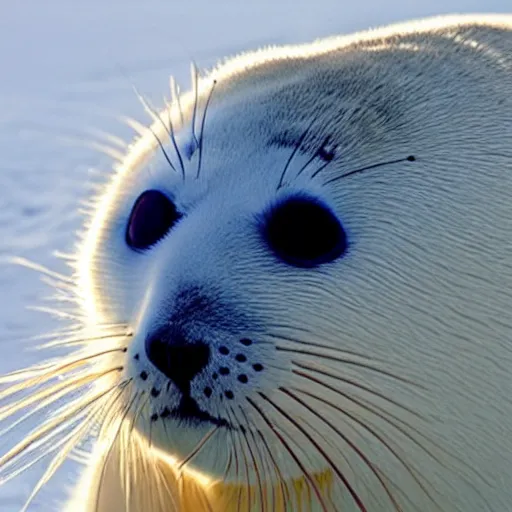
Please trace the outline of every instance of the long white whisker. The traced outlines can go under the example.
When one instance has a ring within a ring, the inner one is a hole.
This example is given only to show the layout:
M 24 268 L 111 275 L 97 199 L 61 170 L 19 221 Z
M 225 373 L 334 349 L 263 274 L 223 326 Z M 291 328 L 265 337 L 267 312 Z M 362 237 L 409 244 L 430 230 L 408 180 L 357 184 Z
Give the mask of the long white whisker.
M 118 412 L 115 418 L 117 421 L 117 426 L 112 427 L 109 422 L 108 431 L 105 427 L 105 422 L 103 422 L 103 431 L 102 440 L 104 443 L 106 449 L 103 454 L 103 466 L 99 478 L 99 488 L 101 488 L 105 474 L 106 468 L 114 446 L 118 439 L 121 430 L 128 414 L 135 401 L 137 394 L 135 394 L 122 413 Z M 125 384 L 121 390 L 120 397 L 126 391 L 127 386 L 132 382 L 130 378 Z M 98 493 L 95 508 L 96 512 L 97 512 L 99 507 L 100 493 Z
M 16 393 L 37 385 L 41 385 L 49 380 L 70 372 L 89 363 L 93 360 L 108 354 L 119 352 L 125 352 L 126 348 L 122 347 L 88 355 L 85 355 L 77 359 L 72 359 L 72 356 L 62 364 L 58 366 L 50 365 L 35 366 L 26 370 L 30 376 L 34 372 L 35 376 L 27 378 L 20 382 L 20 378 L 24 377 L 25 371 L 17 372 L 0 377 L 0 384 L 18 382 L 14 385 L 11 385 L 0 393 L 0 400 L 4 399 Z
M 40 264 L 27 259 L 23 257 L 14 257 L 11 259 L 11 263 L 17 265 L 36 271 L 42 274 L 61 282 L 74 286 L 75 283 L 72 277 L 66 276 L 55 271 L 53 271 L 44 266 Z
M 55 449 L 58 449 L 58 453 L 54 457 L 48 466 L 46 470 L 32 491 L 21 512 L 25 512 L 36 495 L 54 474 L 68 456 L 71 451 L 90 430 L 91 423 L 98 411 L 97 405 L 96 403 L 96 408 L 86 416 L 83 422 L 76 427 L 64 438 L 65 442 L 58 445 Z M 115 389 L 117 386 L 111 388 L 111 390 Z M 59 447 L 63 444 L 62 448 Z
M 26 456 L 37 449 L 45 443 L 52 441 L 55 437 L 86 415 L 89 408 L 99 400 L 103 398 L 112 391 L 113 387 L 96 394 L 91 393 L 84 398 L 80 398 L 68 404 L 58 413 L 54 417 L 50 418 L 40 426 L 36 428 L 21 442 L 15 446 L 0 458 L 0 472 L 6 471 L 20 456 Z
M 86 372 L 82 377 L 71 380 L 66 380 L 58 384 L 33 395 L 29 395 L 26 399 L 17 402 L 7 407 L 0 408 L 0 421 L 12 415 L 20 410 L 25 409 L 34 403 L 38 404 L 33 408 L 6 428 L 0 432 L 1 437 L 31 417 L 36 413 L 59 400 L 70 393 L 75 392 L 79 389 L 113 372 L 119 370 L 115 369 L 91 374 Z
M 295 419 L 274 401 L 268 397 L 263 393 L 259 392 L 258 394 L 285 418 L 301 432 L 323 457 L 329 466 L 333 469 L 340 479 L 351 496 L 355 504 L 360 512 L 368 512 L 364 504 L 352 485 L 339 469 L 331 458 L 320 445 L 317 440 L 313 438 L 311 434 L 306 431 L 299 421 Z

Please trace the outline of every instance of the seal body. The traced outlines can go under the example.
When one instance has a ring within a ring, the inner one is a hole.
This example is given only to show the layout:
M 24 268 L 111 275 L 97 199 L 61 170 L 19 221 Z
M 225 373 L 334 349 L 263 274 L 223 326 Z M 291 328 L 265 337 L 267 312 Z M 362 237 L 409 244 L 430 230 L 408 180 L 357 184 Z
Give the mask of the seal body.
M 87 343 L 85 376 L 95 373 L 90 423 L 99 426 L 98 438 L 91 462 L 67 509 L 87 511 L 289 510 L 390 511 L 408 510 L 505 511 L 512 507 L 512 318 L 510 314 L 512 291 L 512 20 L 510 16 L 436 18 L 298 46 L 266 49 L 229 60 L 196 83 L 195 89 L 153 116 L 154 124 L 136 143 L 97 202 L 76 262 L 77 289 L 89 328 L 101 334 Z

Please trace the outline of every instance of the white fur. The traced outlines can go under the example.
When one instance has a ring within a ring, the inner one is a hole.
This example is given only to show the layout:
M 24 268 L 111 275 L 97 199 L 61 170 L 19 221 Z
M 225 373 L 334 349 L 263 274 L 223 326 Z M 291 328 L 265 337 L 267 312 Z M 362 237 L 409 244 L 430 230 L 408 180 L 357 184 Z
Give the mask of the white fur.
M 512 509 L 512 314 L 512 20 L 511 16 L 437 18 L 294 47 L 271 48 L 231 59 L 200 81 L 196 128 L 197 134 L 213 79 L 217 80 L 206 116 L 200 177 L 195 180 L 199 150 L 185 163 L 186 179 L 170 169 L 151 132 L 140 138 L 100 199 L 82 247 L 78 269 L 84 308 L 92 323 L 127 323 L 133 331 L 127 353 L 117 357 L 124 365 L 123 377 L 134 377 L 133 387 L 123 398 L 128 403 L 136 392 L 164 385 L 166 381 L 144 356 L 144 338 L 170 317 L 179 293 L 196 286 L 213 301 L 215 313 L 192 319 L 190 329 L 217 347 L 222 342 L 235 351 L 239 337 L 257 339 L 247 357 L 265 365 L 265 372 L 250 375 L 249 385 L 241 386 L 232 374 L 222 382 L 237 393 L 230 412 L 245 424 L 239 405 L 251 421 L 245 428 L 263 430 L 273 450 L 283 455 L 282 472 L 291 479 L 302 472 L 247 402 L 247 396 L 260 404 L 298 451 L 308 471 L 321 471 L 330 465 L 309 440 L 260 398 L 258 391 L 270 397 L 310 431 L 343 472 L 370 512 L 395 510 L 381 482 L 351 445 L 357 445 L 377 468 L 403 510 L 500 511 Z M 350 247 L 345 257 L 314 269 L 298 269 L 277 261 L 257 232 L 255 218 L 278 198 L 298 191 L 309 193 L 331 205 L 348 232 Z M 124 241 L 127 220 L 137 196 L 153 187 L 172 195 L 187 217 L 164 239 L 144 254 L 134 253 Z M 110 464 L 102 477 L 103 456 L 100 439 L 91 465 L 68 510 L 94 512 L 101 478 L 103 495 L 98 512 L 127 510 L 117 462 Z M 185 457 L 212 427 L 186 428 L 160 420 L 153 425 L 151 457 Z M 221 431 L 188 466 L 208 478 L 221 478 L 227 461 L 229 435 Z M 310 391 L 339 406 L 340 411 L 301 395 L 321 416 L 339 428 L 347 439 L 278 390 L 280 386 Z M 188 93 L 181 100 L 185 121 L 182 125 L 176 103 L 171 109 L 180 151 L 189 142 L 194 93 Z M 344 362 L 278 350 L 274 347 L 302 348 L 284 338 L 327 344 L 348 352 L 344 355 L 322 348 L 321 354 L 345 358 Z M 316 376 L 355 399 L 350 399 L 292 373 L 296 362 L 313 365 L 346 380 Z M 136 423 L 137 436 L 147 437 L 150 414 L 177 400 L 175 389 L 149 400 Z M 226 401 L 206 400 L 201 393 L 214 369 L 208 369 L 192 386 L 199 405 L 213 415 L 227 416 Z M 328 137 L 336 158 L 312 179 L 310 175 L 324 163 L 318 157 L 295 179 L 295 175 Z M 296 141 L 315 120 L 287 172 L 284 187 L 276 191 L 280 175 L 295 145 L 273 145 L 276 139 Z M 359 510 L 343 485 L 336 476 L 335 510 Z M 360 168 L 411 156 L 417 159 L 379 167 L 325 185 L 326 180 Z M 163 125 L 158 119 L 152 126 L 178 169 L 179 164 Z M 137 378 L 142 369 L 150 373 L 146 382 Z M 246 479 L 230 471 L 229 482 Z M 134 487 L 146 485 L 139 475 Z M 396 377 L 369 369 L 374 366 Z

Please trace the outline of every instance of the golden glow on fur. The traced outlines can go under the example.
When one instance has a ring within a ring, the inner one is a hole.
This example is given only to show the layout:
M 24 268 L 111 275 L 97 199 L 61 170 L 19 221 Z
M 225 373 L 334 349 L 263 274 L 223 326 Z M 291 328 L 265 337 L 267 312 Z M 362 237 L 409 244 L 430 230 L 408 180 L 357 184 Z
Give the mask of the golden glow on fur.
M 201 487 L 206 488 L 212 485 L 213 481 L 210 477 L 198 471 L 194 471 L 193 469 L 189 468 L 184 468 L 183 471 L 189 478 L 197 482 Z M 174 457 L 171 456 L 161 450 L 156 449 L 152 448 L 155 452 L 157 457 L 163 461 L 171 467 L 173 467 L 177 469 L 180 464 L 180 461 Z

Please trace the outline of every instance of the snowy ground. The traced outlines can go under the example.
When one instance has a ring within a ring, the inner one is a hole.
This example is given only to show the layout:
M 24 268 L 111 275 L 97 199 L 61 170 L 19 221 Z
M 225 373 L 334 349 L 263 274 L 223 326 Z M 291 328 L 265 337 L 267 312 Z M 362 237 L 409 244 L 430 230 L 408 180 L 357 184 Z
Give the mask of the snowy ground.
M 512 0 L 433 0 L 419 3 L 408 0 L 360 0 L 353 2 L 338 0 L 262 0 L 250 3 L 244 0 L 19 0 L 0 0 L 0 348 L 0 373 L 37 361 L 41 353 L 26 352 L 23 338 L 52 329 L 56 323 L 46 316 L 26 309 L 30 305 L 39 304 L 48 291 L 35 272 L 6 263 L 12 255 L 25 257 L 59 271 L 66 271 L 64 263 L 51 256 L 55 250 L 69 252 L 73 250 L 74 234 L 80 225 L 79 204 L 90 192 L 89 184 L 94 181 L 94 168 L 108 173 L 110 159 L 83 143 L 94 138 L 94 129 L 128 139 L 131 131 L 115 120 L 121 113 L 145 121 L 141 107 L 133 92 L 132 84 L 157 105 L 167 90 L 169 74 L 173 74 L 185 89 L 189 83 L 189 64 L 192 59 L 201 66 L 210 66 L 220 57 L 265 44 L 305 41 L 326 35 L 348 32 L 390 22 L 429 15 L 458 12 L 512 12 Z M 18 511 L 35 481 L 39 467 L 0 488 L 0 512 Z M 55 511 L 73 472 L 73 465 L 68 464 L 33 503 L 29 510 Z M 12 439 L 5 435 L 0 441 L 2 452 Z

